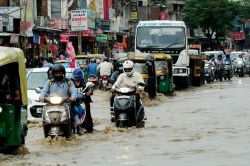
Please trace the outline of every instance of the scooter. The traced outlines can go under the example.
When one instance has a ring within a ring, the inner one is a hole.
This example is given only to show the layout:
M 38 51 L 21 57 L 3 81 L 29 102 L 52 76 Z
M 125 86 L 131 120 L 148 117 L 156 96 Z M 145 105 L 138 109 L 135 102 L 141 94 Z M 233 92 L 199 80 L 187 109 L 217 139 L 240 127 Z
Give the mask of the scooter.
M 224 77 L 225 81 L 226 79 L 230 80 L 233 76 L 233 71 L 231 63 L 229 61 L 225 61 L 224 70 Z
M 214 67 L 212 63 L 208 61 L 205 61 L 205 68 L 204 66 L 205 72 L 205 79 L 207 83 L 210 83 L 214 81 L 215 74 L 214 71 Z
M 42 115 L 43 123 L 44 137 L 46 138 L 49 136 L 53 136 L 51 137 L 58 136 L 63 136 L 67 138 L 73 137 L 72 136 L 73 132 L 75 128 L 74 129 L 74 124 L 71 111 L 71 106 L 68 97 L 63 97 L 55 95 L 51 95 L 51 96 L 45 98 L 45 103 L 46 101 L 47 105 L 43 107 L 43 111 Z M 79 92 L 79 93 L 83 93 L 85 95 L 84 91 L 89 87 L 93 85 L 92 83 L 88 82 L 83 92 Z
M 222 64 L 216 64 L 216 68 L 215 75 L 216 80 L 218 80 L 222 81 L 223 76 L 224 72 L 224 65 Z
M 99 89 L 102 90 L 107 91 L 108 86 L 107 88 L 109 76 L 107 75 L 102 75 L 104 76 L 100 76 L 100 82 Z
M 93 89 L 96 89 L 96 87 L 98 84 L 98 77 L 95 75 L 93 75 L 91 74 L 88 79 L 88 81 L 93 83 L 94 84 Z
M 123 128 L 135 126 L 138 127 L 143 127 L 145 123 L 145 115 L 144 108 L 141 98 L 136 104 L 136 89 L 137 87 L 126 86 L 122 86 L 120 87 L 116 87 L 115 91 L 117 95 L 115 96 L 114 101 L 113 107 L 114 113 L 114 120 L 117 127 Z M 140 82 L 139 86 L 145 86 L 145 84 L 141 83 Z
M 244 77 L 244 67 L 245 69 L 244 63 L 241 59 L 240 61 L 237 61 L 236 64 L 236 71 L 238 76 L 240 77 Z

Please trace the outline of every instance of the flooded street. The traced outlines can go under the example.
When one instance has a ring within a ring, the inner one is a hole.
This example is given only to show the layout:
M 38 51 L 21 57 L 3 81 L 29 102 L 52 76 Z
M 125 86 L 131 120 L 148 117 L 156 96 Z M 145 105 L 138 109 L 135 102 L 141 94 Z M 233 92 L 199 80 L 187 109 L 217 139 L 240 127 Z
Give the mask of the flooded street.
M 96 91 L 93 96 L 92 115 L 95 125 L 95 132 L 92 134 L 87 134 L 80 136 L 76 136 L 73 140 L 69 141 L 62 138 L 57 138 L 56 140 L 44 139 L 43 131 L 40 125 L 30 125 L 26 142 L 27 149 L 24 149 L 30 153 L 23 155 L 6 155 L 0 154 L 0 165 L 57 165 L 134 165 L 162 165 L 181 166 L 185 165 L 192 166 L 236 166 L 234 165 L 247 166 L 250 162 L 250 104 L 249 100 L 250 92 L 250 78 L 247 76 L 243 78 L 233 77 L 231 81 L 216 82 L 202 87 L 190 88 L 187 90 L 176 91 L 174 96 L 158 96 L 158 101 L 145 100 L 147 119 L 145 128 L 139 129 L 134 128 L 124 129 L 118 129 L 110 122 L 109 103 L 109 94 Z

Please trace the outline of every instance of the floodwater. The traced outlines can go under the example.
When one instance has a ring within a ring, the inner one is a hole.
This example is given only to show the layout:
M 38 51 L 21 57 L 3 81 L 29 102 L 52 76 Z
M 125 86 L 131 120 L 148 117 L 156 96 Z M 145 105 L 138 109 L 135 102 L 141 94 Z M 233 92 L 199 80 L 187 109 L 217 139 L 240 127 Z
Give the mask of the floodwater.
M 87 134 L 80 136 L 75 136 L 75 138 L 69 141 L 59 137 L 54 139 L 44 139 L 41 125 L 29 125 L 28 135 L 26 139 L 26 146 L 22 149 L 24 154 L 14 155 L 6 155 L 0 154 L 0 165 L 20 165 L 24 166 L 29 165 L 34 166 L 38 165 L 55 166 L 74 165 L 72 166 L 85 165 L 100 165 L 105 166 L 116 165 L 143 166 L 160 165 L 181 166 L 185 165 L 192 166 L 248 166 L 250 162 L 250 104 L 249 100 L 250 92 L 250 77 L 239 78 L 235 77 L 230 81 L 217 82 L 200 87 L 190 88 L 187 90 L 176 91 L 173 96 L 163 96 L 159 95 L 156 100 L 144 100 L 146 107 L 147 120 L 145 128 L 138 129 L 134 128 L 124 129 L 117 129 L 114 125 L 110 123 L 109 102 L 109 94 L 96 91 L 93 97 L 94 103 L 92 107 L 92 114 L 95 125 L 95 132 L 92 134 Z

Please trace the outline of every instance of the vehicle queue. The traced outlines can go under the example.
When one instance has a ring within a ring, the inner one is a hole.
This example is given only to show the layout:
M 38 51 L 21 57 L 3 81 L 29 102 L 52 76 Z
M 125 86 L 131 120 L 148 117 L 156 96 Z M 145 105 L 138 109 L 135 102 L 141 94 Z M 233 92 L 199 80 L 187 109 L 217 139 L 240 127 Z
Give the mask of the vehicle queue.
M 128 52 L 114 55 L 113 59 L 108 59 L 102 55 L 82 55 L 76 56 L 76 58 L 74 67 L 70 67 L 71 60 L 58 61 L 52 63 L 64 65 L 65 71 L 64 76 L 69 80 L 72 78 L 72 74 L 75 68 L 81 68 L 84 76 L 84 83 L 93 82 L 95 86 L 88 84 L 92 91 L 92 95 L 95 88 L 100 88 L 100 90 L 107 90 L 114 89 L 116 88 L 111 88 L 117 79 L 124 71 L 127 72 L 124 68 L 125 62 L 131 62 L 133 72 L 139 73 L 144 81 L 137 84 L 141 87 L 144 87 L 144 89 L 148 94 L 149 98 L 154 98 L 159 93 L 167 95 L 173 93 L 175 88 L 173 77 L 173 64 L 171 56 L 164 54 L 155 54 L 145 53 L 138 55 L 134 53 Z M 25 59 L 21 50 L 14 48 L 6 48 L 4 47 L 0 49 L 3 50 L 8 49 L 12 51 L 1 51 L 0 70 L 4 70 L 10 64 L 15 64 L 17 67 L 10 68 L 16 73 L 15 75 L 19 86 L 17 86 L 20 90 L 19 95 L 21 95 L 21 101 L 19 102 L 19 107 L 16 107 L 16 102 L 14 98 L 9 98 L 5 100 L 1 100 L 0 107 L 0 141 L 1 139 L 0 149 L 9 150 L 17 147 L 25 143 L 25 137 L 27 133 L 27 122 L 41 121 L 44 115 L 45 107 L 49 108 L 47 104 L 42 103 L 39 99 L 39 95 L 45 83 L 48 79 L 48 67 L 30 69 L 26 76 L 24 63 Z M 129 117 L 132 115 L 124 115 L 124 110 L 121 106 L 125 107 L 129 105 L 130 110 L 136 110 L 135 106 L 131 105 L 131 99 L 125 101 L 121 96 L 128 96 L 128 90 L 130 95 L 138 96 L 134 90 L 132 94 L 127 88 L 120 88 L 120 94 L 117 98 L 113 107 L 111 105 L 111 121 L 115 121 L 117 127 L 129 127 L 137 124 L 137 119 Z M 97 74 L 95 80 L 91 80 L 91 75 L 88 67 L 92 63 L 102 64 L 104 61 L 113 65 L 111 75 L 108 76 L 106 87 L 101 86 L 103 83 L 100 78 Z M 231 63 L 233 70 L 234 66 L 241 58 L 244 65 L 243 69 L 244 73 L 248 73 L 247 65 L 249 60 L 249 56 L 246 53 L 242 59 L 241 54 Z M 6 89 L 1 83 L 1 99 L 3 99 L 10 93 L 10 89 Z M 206 74 L 206 64 L 200 69 L 203 70 L 201 77 L 205 79 Z M 136 122 L 130 124 L 120 123 L 130 119 Z M 2 84 L 5 77 L 1 71 L 0 78 Z M 123 110 L 119 115 L 115 113 L 114 109 Z M 140 109 L 144 110 L 142 102 L 140 101 L 141 104 Z M 74 131 L 74 123 L 72 123 L 72 131 Z M 56 128 L 51 128 L 52 137 L 53 135 L 52 131 Z M 28 119 L 25 119 L 26 114 L 28 115 Z M 119 101 L 118 98 L 123 99 L 123 101 Z M 238 72 L 236 68 L 236 73 L 241 76 Z M 58 130 L 58 134 L 63 131 Z M 65 113 L 61 112 L 63 116 Z M 12 119 L 10 121 L 5 119 Z M 52 101 L 49 102 L 53 105 Z M 208 80 L 207 83 L 211 83 Z M 25 111 L 27 107 L 27 113 Z M 144 118 L 144 115 L 140 115 Z M 12 132 L 13 128 L 15 132 Z M 72 134 L 68 134 L 69 137 Z M 145 119 L 140 119 L 141 121 Z

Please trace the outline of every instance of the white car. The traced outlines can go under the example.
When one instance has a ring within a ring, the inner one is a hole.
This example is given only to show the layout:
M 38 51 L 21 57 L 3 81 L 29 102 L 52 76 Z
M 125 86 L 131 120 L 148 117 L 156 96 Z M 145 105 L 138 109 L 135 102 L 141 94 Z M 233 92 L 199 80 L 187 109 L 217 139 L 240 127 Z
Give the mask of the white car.
M 27 74 L 27 80 L 28 98 L 27 117 L 28 122 L 37 122 L 42 121 L 41 116 L 42 118 L 42 109 L 45 104 L 45 103 L 38 102 L 40 93 L 38 89 L 42 89 L 46 82 L 48 80 L 47 75 L 48 68 L 34 68 L 30 70 L 29 70 Z M 73 69 L 69 68 L 66 68 L 66 77 L 70 79 Z

